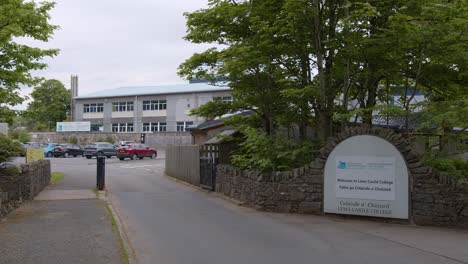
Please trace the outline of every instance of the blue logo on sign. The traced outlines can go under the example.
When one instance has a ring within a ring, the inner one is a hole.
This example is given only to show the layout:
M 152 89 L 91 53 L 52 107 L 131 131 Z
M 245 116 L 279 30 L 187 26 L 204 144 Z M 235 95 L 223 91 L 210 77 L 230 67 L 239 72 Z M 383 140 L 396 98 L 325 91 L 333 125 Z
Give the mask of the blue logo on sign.
M 346 169 L 347 165 L 346 162 L 342 161 L 339 161 L 339 163 L 338 168 L 341 169 Z

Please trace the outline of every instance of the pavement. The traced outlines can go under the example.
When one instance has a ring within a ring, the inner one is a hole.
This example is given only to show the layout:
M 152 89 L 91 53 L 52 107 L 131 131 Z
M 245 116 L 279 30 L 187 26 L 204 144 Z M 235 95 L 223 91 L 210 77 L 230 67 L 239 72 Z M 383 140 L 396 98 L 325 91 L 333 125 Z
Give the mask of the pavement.
M 164 174 L 164 152 L 157 159 L 131 160 L 120 161 L 114 158 L 106 160 L 106 186 L 109 200 L 121 220 L 125 237 L 128 237 L 134 260 L 139 263 L 192 264 L 220 263 L 224 264 L 251 263 L 261 264 L 304 263 L 377 263 L 381 264 L 410 263 L 468 263 L 468 230 L 393 224 L 372 221 L 354 220 L 331 216 L 298 215 L 266 213 L 239 206 L 214 193 L 207 192 L 174 180 Z M 89 189 L 95 187 L 96 159 L 88 160 L 80 158 L 52 159 L 52 171 L 71 172 L 64 181 L 56 185 L 62 190 L 75 190 Z M 86 263 L 98 263 L 91 260 Z
M 80 173 L 72 170 L 65 170 L 65 180 L 55 185 L 51 185 L 41 192 L 33 201 L 29 201 L 0 221 L 0 263 L 42 264 L 83 263 L 124 263 L 121 252 L 120 238 L 113 227 L 106 209 L 107 202 L 97 198 L 92 185 L 80 185 L 72 179 L 81 177 Z

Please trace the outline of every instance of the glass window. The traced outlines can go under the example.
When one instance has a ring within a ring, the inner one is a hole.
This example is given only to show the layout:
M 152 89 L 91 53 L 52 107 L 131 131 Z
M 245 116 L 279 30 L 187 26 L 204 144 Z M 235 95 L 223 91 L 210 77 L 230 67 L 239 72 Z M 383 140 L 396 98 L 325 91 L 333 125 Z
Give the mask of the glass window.
M 89 104 L 84 104 L 83 112 L 86 113 L 90 112 L 89 111 Z
M 150 128 L 150 123 L 143 123 L 143 132 L 150 132 L 151 131 Z
M 119 132 L 126 132 L 126 124 L 124 123 L 119 123 Z
M 151 131 L 154 132 L 158 131 L 158 123 L 151 123 Z
M 177 131 L 184 131 L 185 127 L 184 126 L 184 122 L 177 122 Z
M 151 101 L 143 101 L 143 111 L 146 111 L 151 110 Z
M 166 100 L 160 100 L 159 103 L 159 110 L 166 110 L 167 106 L 167 104 Z
M 159 122 L 159 131 L 161 132 L 165 132 L 166 131 L 166 127 L 167 127 L 165 122 L 161 122 L 160 124 Z
M 119 132 L 119 124 L 112 124 L 112 132 Z
M 104 108 L 103 103 L 99 103 L 98 105 L 97 103 L 97 112 L 103 112 L 104 110 Z
M 127 123 L 127 132 L 133 132 L 133 123 Z
M 177 131 L 179 132 L 186 131 L 186 128 L 189 126 L 193 125 L 193 122 L 177 122 Z
M 97 112 L 97 104 L 90 104 L 90 106 L 89 111 L 94 113 Z

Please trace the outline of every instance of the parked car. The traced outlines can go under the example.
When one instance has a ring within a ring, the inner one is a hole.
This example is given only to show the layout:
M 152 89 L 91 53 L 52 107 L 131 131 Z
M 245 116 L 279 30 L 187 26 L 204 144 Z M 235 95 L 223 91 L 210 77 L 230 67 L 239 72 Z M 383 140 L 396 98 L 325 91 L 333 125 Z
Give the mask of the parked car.
M 122 146 L 126 146 L 132 144 L 137 144 L 135 142 L 131 141 L 120 141 L 119 143 L 119 147 Z
M 156 149 L 147 147 L 143 144 L 132 143 L 127 145 L 122 146 L 118 149 L 118 153 L 117 156 L 120 160 L 124 160 L 126 158 L 130 158 L 131 160 L 138 159 L 136 158 L 142 159 L 145 157 L 149 157 L 153 159 L 157 157 L 157 153 Z
M 91 159 L 94 155 L 95 157 L 102 156 L 107 156 L 105 157 L 110 158 L 113 156 L 117 156 L 117 149 L 114 145 L 107 142 L 96 142 L 85 146 L 84 151 L 84 155 L 87 159 Z
M 79 145 L 73 144 L 59 144 L 54 148 L 53 155 L 54 157 L 58 157 L 62 156 L 66 158 L 67 158 L 70 156 L 76 157 L 79 156 L 83 156 L 84 151 Z
M 54 149 L 57 144 L 58 143 L 46 143 L 46 146 L 44 148 L 44 156 L 49 157 L 53 157 L 53 153 Z
M 23 143 L 24 148 L 27 149 L 31 149 L 29 148 L 36 149 L 41 149 L 45 148 L 47 144 L 46 143 L 36 142 L 25 142 L 27 143 Z

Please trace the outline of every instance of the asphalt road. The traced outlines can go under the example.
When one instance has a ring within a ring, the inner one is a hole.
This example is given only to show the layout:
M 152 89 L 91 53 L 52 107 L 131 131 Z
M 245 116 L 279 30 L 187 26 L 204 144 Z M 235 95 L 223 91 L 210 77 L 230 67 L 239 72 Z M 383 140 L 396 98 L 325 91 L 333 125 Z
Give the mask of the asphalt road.
M 264 213 L 238 206 L 215 195 L 175 181 L 164 175 L 164 152 L 155 160 L 148 159 L 131 161 L 123 161 L 113 158 L 106 161 L 106 184 L 112 203 L 122 218 L 139 263 L 192 264 L 218 263 L 223 264 L 254 263 L 258 264 L 309 263 L 393 263 L 468 263 L 468 232 L 464 230 L 409 226 L 343 219 L 333 217 L 302 215 L 291 215 Z M 95 188 L 96 159 L 89 160 L 82 158 L 52 159 L 52 171 L 64 171 L 67 175 L 61 185 L 73 180 L 72 186 L 82 189 Z

